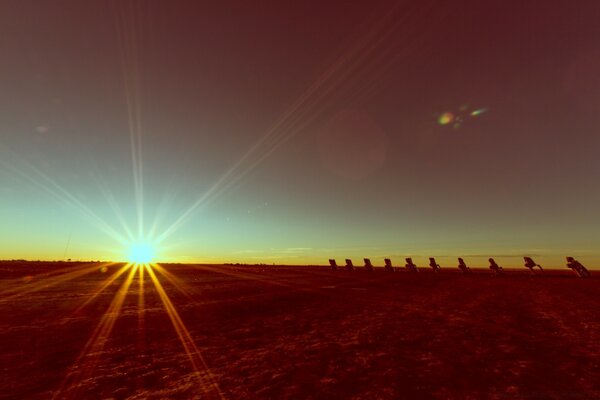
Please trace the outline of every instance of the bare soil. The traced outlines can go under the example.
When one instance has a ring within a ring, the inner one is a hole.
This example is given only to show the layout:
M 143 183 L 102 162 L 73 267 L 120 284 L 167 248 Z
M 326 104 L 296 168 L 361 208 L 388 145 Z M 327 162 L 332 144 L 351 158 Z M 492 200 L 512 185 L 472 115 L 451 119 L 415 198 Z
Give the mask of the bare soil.
M 126 272 L 106 287 L 101 286 L 123 266 L 92 265 L 91 272 L 63 282 L 59 277 L 90 266 L 73 263 L 5 263 L 0 263 L 0 399 L 90 398 L 139 399 L 191 398 L 276 399 L 600 399 L 600 279 L 579 280 L 567 270 L 533 276 L 523 271 L 509 271 L 502 277 L 493 277 L 484 269 L 467 276 L 445 268 L 439 274 L 373 271 L 332 271 L 324 267 L 163 265 L 177 280 L 170 280 L 155 272 L 192 341 L 186 341 L 186 333 L 179 336 L 148 273 L 144 274 L 143 305 L 140 301 L 139 274 L 134 277 L 112 328 L 106 330 L 106 313 L 127 276 Z M 92 352 L 83 352 L 98 326 L 105 328 Z

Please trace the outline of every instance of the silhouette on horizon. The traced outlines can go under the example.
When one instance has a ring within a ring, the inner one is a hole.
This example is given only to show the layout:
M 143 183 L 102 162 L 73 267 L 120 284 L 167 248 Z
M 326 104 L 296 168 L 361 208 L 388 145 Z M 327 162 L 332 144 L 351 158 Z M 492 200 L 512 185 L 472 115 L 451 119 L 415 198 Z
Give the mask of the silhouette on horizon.
M 429 257 L 429 265 L 435 273 L 439 272 L 439 271 L 441 268 L 439 264 L 438 265 L 434 257 Z
M 468 267 L 463 259 L 459 257 L 458 260 L 458 267 L 460 271 L 464 274 L 470 273 L 470 268 Z
M 329 264 L 332 270 L 337 270 L 338 268 L 337 264 L 335 259 L 329 259 Z
M 572 257 L 566 257 L 567 263 L 567 267 L 571 269 L 581 278 L 587 278 L 592 277 L 590 273 L 580 262 L 576 260 Z
M 573 257 L 567 256 L 566 259 L 567 263 L 566 266 L 574 272 L 579 278 L 590 278 L 591 274 L 588 269 Z M 535 272 L 535 267 L 539 268 L 540 272 L 544 273 L 542 266 L 536 263 L 531 256 L 523 256 L 524 266 L 529 269 L 533 275 Z M 489 268 L 493 275 L 504 275 L 504 269 L 498 265 L 494 258 L 489 258 Z M 419 272 L 417 265 L 413 262 L 412 257 L 406 257 L 405 270 L 409 272 Z M 472 272 L 470 268 L 466 263 L 463 258 L 458 257 L 458 269 L 464 274 L 468 274 Z M 394 272 L 400 270 L 394 267 L 390 258 L 384 258 L 384 270 L 387 272 Z M 440 265 L 436 262 L 435 257 L 429 257 L 429 267 L 437 274 L 441 269 Z M 365 271 L 374 272 L 375 270 L 370 258 L 363 258 Z M 348 271 L 354 271 L 355 269 L 351 259 L 345 259 L 345 269 Z M 329 259 L 329 265 L 332 270 L 338 270 L 338 266 L 335 259 Z
M 346 270 L 351 271 L 355 270 L 351 259 L 345 259 L 346 264 L 345 266 Z
M 385 266 L 385 270 L 389 272 L 394 272 L 394 269 L 392 265 L 391 259 L 387 258 L 385 260 L 384 258 Z
M 490 263 L 489 267 L 491 271 L 492 271 L 494 275 L 499 275 L 503 273 L 503 268 L 497 264 L 493 258 L 489 258 L 489 263 Z
M 413 263 L 412 258 L 405 258 L 406 264 L 405 263 L 405 268 L 407 271 L 414 272 L 418 272 L 418 270 L 417 266 Z
M 530 257 L 525 256 L 524 258 L 524 262 L 525 262 L 524 266 L 529 269 L 532 274 L 534 274 L 534 268 L 537 267 L 539 268 L 541 272 L 544 272 L 542 268 L 539 264 L 535 263 L 535 261 Z

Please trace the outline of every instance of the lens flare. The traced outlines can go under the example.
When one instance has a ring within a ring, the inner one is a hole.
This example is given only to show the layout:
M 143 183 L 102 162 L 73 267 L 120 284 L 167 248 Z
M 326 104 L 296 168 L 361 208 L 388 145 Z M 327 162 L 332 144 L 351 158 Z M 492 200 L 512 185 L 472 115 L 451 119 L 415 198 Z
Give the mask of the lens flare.
M 442 114 L 441 114 L 438 119 L 438 123 L 441 125 L 446 125 L 451 123 L 454 119 L 454 114 L 450 112 L 446 112 Z
M 481 108 L 476 110 L 475 110 L 470 113 L 471 116 L 473 117 L 478 116 L 486 112 L 488 110 L 485 108 Z

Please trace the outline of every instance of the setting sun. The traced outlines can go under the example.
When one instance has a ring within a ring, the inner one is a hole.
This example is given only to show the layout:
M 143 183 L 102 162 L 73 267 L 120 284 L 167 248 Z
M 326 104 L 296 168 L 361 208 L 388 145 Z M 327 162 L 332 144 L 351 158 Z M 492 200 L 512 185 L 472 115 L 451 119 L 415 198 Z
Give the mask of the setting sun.
M 155 254 L 153 248 L 150 244 L 144 243 L 138 243 L 132 245 L 129 249 L 128 257 L 128 261 L 135 264 L 144 264 L 152 262 Z

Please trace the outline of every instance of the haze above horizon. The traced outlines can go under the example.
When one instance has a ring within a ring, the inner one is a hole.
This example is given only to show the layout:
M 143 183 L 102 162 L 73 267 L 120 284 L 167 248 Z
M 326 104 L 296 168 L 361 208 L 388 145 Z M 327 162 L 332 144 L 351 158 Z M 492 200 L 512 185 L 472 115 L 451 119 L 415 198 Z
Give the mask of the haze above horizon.
M 328 258 L 379 259 L 390 257 L 400 266 L 404 257 L 434 257 L 454 267 L 455 257 L 498 257 L 506 266 L 521 265 L 520 257 L 530 255 L 543 265 L 564 267 L 564 256 L 574 256 L 591 268 L 600 268 L 600 187 L 600 134 L 600 3 L 593 1 L 524 2 L 511 0 L 496 4 L 471 0 L 441 4 L 437 1 L 221 2 L 73 1 L 36 2 L 26 1 L 0 3 L 0 110 L 0 259 L 124 259 L 132 248 L 150 246 L 156 261 L 170 262 L 323 264 Z

